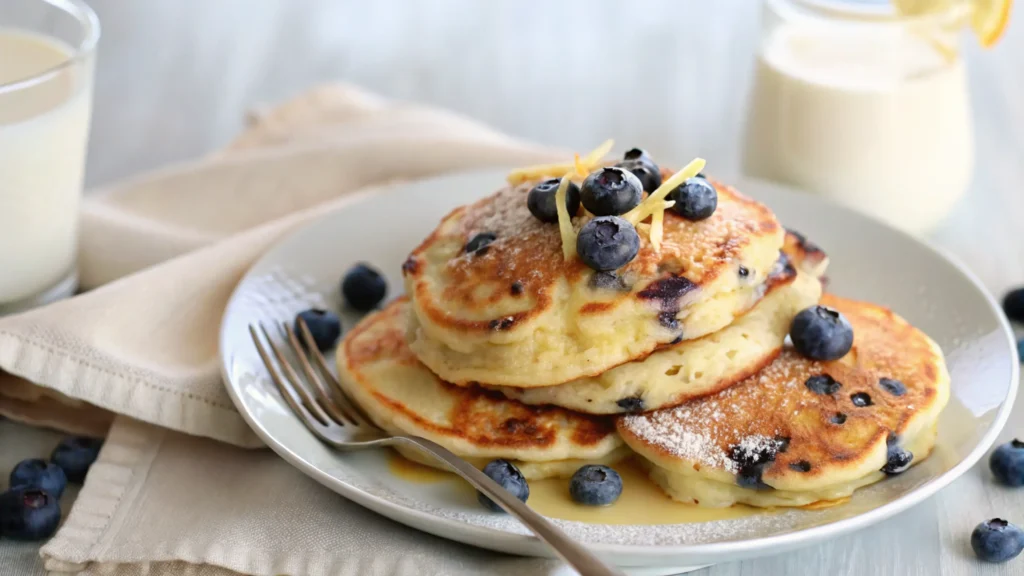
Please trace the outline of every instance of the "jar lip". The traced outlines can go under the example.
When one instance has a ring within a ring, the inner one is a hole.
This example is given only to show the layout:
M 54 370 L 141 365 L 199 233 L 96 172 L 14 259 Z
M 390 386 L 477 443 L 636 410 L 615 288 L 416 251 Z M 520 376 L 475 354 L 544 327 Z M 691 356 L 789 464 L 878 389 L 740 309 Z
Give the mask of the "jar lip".
M 101 33 L 100 23 L 96 14 L 84 0 L 41 0 L 56 8 L 62 10 L 77 21 L 82 31 L 82 39 L 75 45 L 71 46 L 72 50 L 67 59 L 48 69 L 39 72 L 31 76 L 6 83 L 0 82 L 0 94 L 13 92 L 41 84 L 57 76 L 67 69 L 91 57 L 95 52 Z
M 939 23 L 958 18 L 966 7 L 966 3 L 958 2 L 950 3 L 948 8 L 918 15 L 904 15 L 897 12 L 892 1 L 887 0 L 768 0 L 769 4 L 773 5 L 777 11 L 785 10 L 791 13 L 797 11 L 804 16 L 826 18 L 853 23 L 878 24 Z

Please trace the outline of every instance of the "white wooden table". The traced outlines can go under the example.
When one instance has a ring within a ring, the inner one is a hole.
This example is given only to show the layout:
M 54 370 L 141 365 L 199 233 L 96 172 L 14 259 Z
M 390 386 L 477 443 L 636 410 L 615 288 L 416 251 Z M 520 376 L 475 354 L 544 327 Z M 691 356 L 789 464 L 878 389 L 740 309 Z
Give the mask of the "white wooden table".
M 758 7 L 752 0 L 650 0 L 643 2 L 604 0 L 517 0 L 482 2 L 475 0 L 149 0 L 145 2 L 90 0 L 103 21 L 88 179 L 95 185 L 214 150 L 240 129 L 245 109 L 263 102 L 279 100 L 317 82 L 343 78 L 389 96 L 450 107 L 523 137 L 584 150 L 612 135 L 624 146 L 641 145 L 659 157 L 680 160 L 701 154 L 719 173 L 735 173 L 749 75 L 758 38 Z M 1024 60 L 1024 29 L 1012 24 L 1006 39 L 993 51 L 983 53 L 967 42 L 976 127 L 977 167 L 973 191 L 932 240 L 967 262 L 996 295 L 1024 281 Z M 937 496 L 898 517 L 851 536 L 776 557 L 716 566 L 697 573 L 708 576 L 775 575 L 911 575 L 1024 574 L 1024 558 L 1002 567 L 977 564 L 966 541 L 976 522 L 998 515 L 1024 524 L 1024 493 L 994 486 L 985 466 L 979 466 Z M 0 576 L 41 573 L 31 546 L 0 544 Z M 57 437 L 7 424 L 0 425 L 0 446 L 51 445 Z M 1024 436 L 1024 403 L 1019 403 L 1001 440 Z

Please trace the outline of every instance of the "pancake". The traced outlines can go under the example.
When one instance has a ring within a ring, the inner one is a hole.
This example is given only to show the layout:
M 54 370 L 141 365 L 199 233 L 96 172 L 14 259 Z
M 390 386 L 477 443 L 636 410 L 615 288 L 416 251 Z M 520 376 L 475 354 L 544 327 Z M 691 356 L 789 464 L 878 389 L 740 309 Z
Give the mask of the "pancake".
M 534 407 L 510 400 L 495 392 L 473 387 L 463 388 L 443 382 L 418 361 L 409 349 L 405 337 L 409 303 L 405 297 L 393 302 L 381 311 L 365 318 L 344 336 L 338 350 L 338 369 L 341 383 L 376 424 L 389 433 L 418 435 L 434 441 L 480 466 L 495 457 L 514 461 L 528 478 L 570 475 L 586 461 L 611 462 L 629 453 L 617 435 L 612 418 L 585 415 L 554 407 Z M 402 452 L 429 465 L 437 465 L 433 462 Z
M 789 269 L 789 273 L 772 282 L 765 297 L 749 312 L 724 329 L 696 340 L 683 342 L 654 352 L 645 359 L 620 365 L 598 376 L 580 379 L 556 386 L 536 388 L 497 388 L 506 396 L 528 404 L 551 404 L 593 414 L 615 414 L 650 411 L 673 406 L 722 390 L 757 372 L 773 360 L 782 351 L 792 318 L 801 310 L 817 303 L 822 291 L 818 278 Z
M 829 264 L 826 254 L 796 233 L 787 233 L 783 254 L 763 286 L 766 294 L 753 308 L 722 330 L 691 341 L 686 341 L 657 350 L 646 358 L 617 366 L 598 376 L 583 378 L 555 386 L 531 388 L 495 387 L 506 396 L 528 404 L 550 404 L 593 414 L 615 414 L 650 411 L 673 406 L 720 391 L 759 371 L 781 352 L 793 317 L 801 310 L 818 302 L 822 292 L 820 279 Z
M 854 347 L 844 358 L 831 362 L 810 361 L 789 348 L 758 374 L 722 392 L 675 408 L 645 414 L 620 417 L 616 425 L 626 443 L 649 462 L 651 478 L 676 500 L 719 508 L 740 503 L 758 506 L 801 506 L 849 497 L 855 489 L 883 479 L 890 456 L 910 452 L 912 465 L 921 462 L 933 448 L 937 419 L 949 396 L 949 380 L 941 350 L 923 333 L 886 308 L 826 295 L 822 302 L 843 312 L 854 327 Z M 806 384 L 811 377 L 817 377 L 818 394 Z
M 768 208 L 718 183 L 718 208 L 710 218 L 694 223 L 666 210 L 661 250 L 656 252 L 643 232 L 637 257 L 618 271 L 598 273 L 584 265 L 577 256 L 564 260 L 558 225 L 539 221 L 529 213 L 526 198 L 535 181 L 506 188 L 476 203 L 453 210 L 402 267 L 415 318 L 410 347 L 423 363 L 446 381 L 462 384 L 478 382 L 517 387 L 548 386 L 602 373 L 615 366 L 647 355 L 658 347 L 681 340 L 696 339 L 725 327 L 756 302 L 783 243 L 784 231 Z M 497 236 L 485 249 L 467 254 L 464 249 L 470 239 L 485 231 Z M 576 231 L 591 217 L 582 211 L 572 221 Z

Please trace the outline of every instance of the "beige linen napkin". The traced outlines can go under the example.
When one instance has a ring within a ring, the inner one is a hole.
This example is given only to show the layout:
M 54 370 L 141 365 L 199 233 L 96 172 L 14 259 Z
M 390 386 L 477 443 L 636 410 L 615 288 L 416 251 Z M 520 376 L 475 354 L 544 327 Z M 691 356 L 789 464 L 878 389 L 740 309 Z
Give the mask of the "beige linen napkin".
M 41 549 L 46 569 L 62 574 L 133 576 L 195 575 L 226 576 L 237 573 L 264 576 L 524 576 L 568 575 L 574 573 L 559 562 L 501 555 L 447 541 L 394 523 L 338 496 L 296 470 L 268 450 L 244 450 L 204 439 L 180 434 L 120 417 L 114 424 L 98 462 L 93 467 L 71 513 L 56 537 Z
M 112 412 L 169 429 L 247 447 L 261 445 L 233 407 L 222 384 L 217 359 L 217 336 L 223 309 L 237 281 L 257 256 L 294 227 L 346 202 L 359 189 L 388 182 L 489 165 L 551 160 L 552 152 L 521 143 L 467 119 L 438 110 L 390 102 L 340 84 L 318 89 L 252 118 L 252 126 L 225 151 L 213 157 L 125 182 L 87 196 L 82 212 L 81 283 L 92 291 L 59 303 L 0 320 L 0 413 L 17 420 L 79 432 L 101 433 L 109 424 Z

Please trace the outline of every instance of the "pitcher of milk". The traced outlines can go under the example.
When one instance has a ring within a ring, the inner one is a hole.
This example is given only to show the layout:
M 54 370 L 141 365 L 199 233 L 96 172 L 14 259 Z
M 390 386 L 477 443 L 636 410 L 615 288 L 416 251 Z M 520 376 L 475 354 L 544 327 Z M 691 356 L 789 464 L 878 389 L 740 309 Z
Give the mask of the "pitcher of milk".
M 908 15 L 900 11 L 901 2 L 838 0 L 767 0 L 764 7 L 763 28 L 749 110 L 743 164 L 746 174 L 780 182 L 833 199 L 912 233 L 925 233 L 940 223 L 967 190 L 973 167 L 973 130 L 966 75 L 958 44 L 963 23 L 971 18 L 969 1 L 938 1 L 927 13 Z

